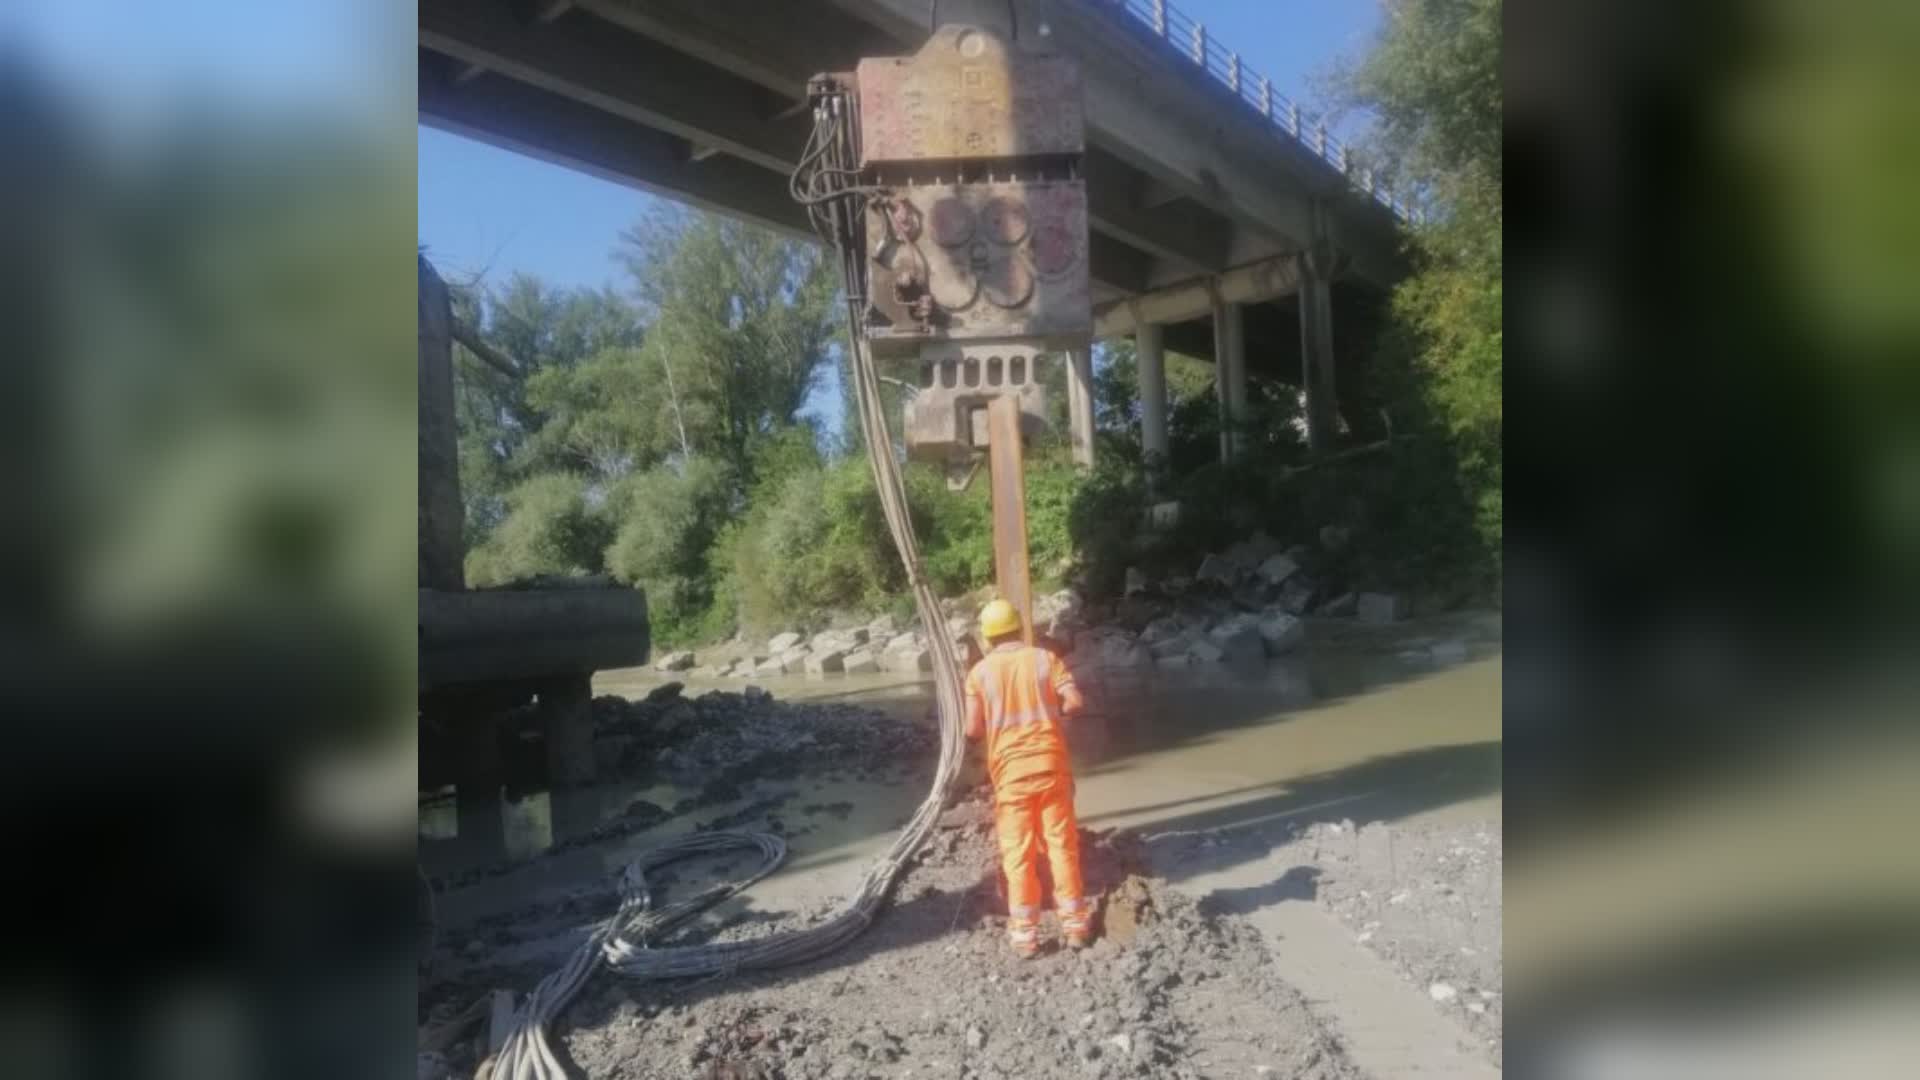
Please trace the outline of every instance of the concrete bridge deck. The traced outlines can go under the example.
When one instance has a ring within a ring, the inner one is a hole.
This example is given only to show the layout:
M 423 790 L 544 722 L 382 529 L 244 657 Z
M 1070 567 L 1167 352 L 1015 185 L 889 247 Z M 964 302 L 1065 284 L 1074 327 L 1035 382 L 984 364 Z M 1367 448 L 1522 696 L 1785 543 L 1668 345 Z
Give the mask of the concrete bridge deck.
M 1309 419 L 1330 438 L 1337 371 L 1363 351 L 1373 306 L 1404 272 L 1397 211 L 1273 87 L 1172 8 L 1155 0 L 1014 0 L 1022 38 L 1040 34 L 1083 65 L 1089 142 L 1086 158 L 1096 312 L 1103 335 L 1129 334 L 1223 360 L 1223 407 L 1238 415 L 1247 370 L 1303 387 L 1322 404 Z M 804 81 L 818 71 L 850 69 L 861 56 L 911 53 L 929 34 L 932 0 L 420 0 L 419 106 L 421 122 L 810 239 L 804 216 L 788 195 L 787 178 L 806 137 Z M 1354 333 L 1332 334 L 1335 320 Z

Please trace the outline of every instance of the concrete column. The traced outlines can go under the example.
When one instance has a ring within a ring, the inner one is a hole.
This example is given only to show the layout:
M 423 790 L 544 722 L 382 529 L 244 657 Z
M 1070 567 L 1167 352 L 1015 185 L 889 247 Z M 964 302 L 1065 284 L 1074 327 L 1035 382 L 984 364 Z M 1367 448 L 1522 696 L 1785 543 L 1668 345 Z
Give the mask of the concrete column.
M 555 679 L 542 684 L 539 694 L 539 711 L 544 730 L 548 780 L 556 788 L 590 785 L 597 775 L 591 705 L 591 676 L 582 674 Z
M 1162 329 L 1158 324 L 1142 323 L 1135 330 L 1138 381 L 1141 402 L 1142 448 L 1148 464 L 1149 481 L 1164 466 L 1168 451 L 1167 394 Z
M 1093 389 L 1090 347 L 1070 350 L 1066 355 L 1069 423 L 1073 458 L 1076 464 L 1085 469 L 1094 466 L 1094 418 Z
M 1227 463 L 1240 457 L 1242 436 L 1240 429 L 1246 419 L 1246 382 L 1244 328 L 1244 313 L 1241 304 L 1217 303 L 1214 308 L 1216 379 L 1220 404 L 1221 434 L 1221 460 Z
M 1302 383 L 1306 396 L 1306 415 L 1309 449 L 1316 453 L 1331 450 L 1336 439 L 1337 413 L 1329 267 L 1330 258 L 1307 252 L 1300 257 L 1300 288 L 1299 292 L 1302 364 Z

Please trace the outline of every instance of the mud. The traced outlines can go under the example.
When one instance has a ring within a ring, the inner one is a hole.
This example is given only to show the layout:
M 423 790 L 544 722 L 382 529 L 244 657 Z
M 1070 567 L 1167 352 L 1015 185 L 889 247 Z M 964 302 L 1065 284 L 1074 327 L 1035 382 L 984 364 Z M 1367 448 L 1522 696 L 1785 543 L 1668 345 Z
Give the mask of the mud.
M 1338 1043 L 1276 971 L 1260 934 L 1233 917 L 1211 915 L 1149 875 L 1143 851 L 1128 834 L 1083 833 L 1083 861 L 1089 887 L 1102 894 L 1101 938 L 1084 953 L 1063 950 L 1049 915 L 1050 948 L 1038 959 L 1019 961 L 1007 949 L 992 826 L 978 801 L 953 816 L 898 885 L 893 902 L 869 931 L 840 953 L 794 969 L 688 983 L 640 983 L 601 973 L 563 1020 L 557 1041 L 570 1062 L 592 1077 L 819 1078 L 922 1076 L 1037 1078 L 1269 1076 L 1329 1080 L 1358 1076 Z M 682 933 L 682 941 L 765 934 L 825 916 L 822 909 L 706 922 Z M 528 985 L 534 974 L 495 969 L 442 998 L 441 1014 L 460 1008 L 481 985 Z M 470 1046 L 454 1046 L 447 1058 L 455 1072 L 475 1066 Z

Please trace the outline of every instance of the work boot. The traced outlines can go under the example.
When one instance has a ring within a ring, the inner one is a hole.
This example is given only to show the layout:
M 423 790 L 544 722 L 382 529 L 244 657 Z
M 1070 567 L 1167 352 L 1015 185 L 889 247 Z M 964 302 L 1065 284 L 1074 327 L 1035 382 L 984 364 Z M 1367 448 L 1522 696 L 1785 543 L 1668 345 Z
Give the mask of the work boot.
M 1010 925 L 1008 931 L 1009 942 L 1016 956 L 1021 959 L 1030 959 L 1038 955 L 1040 951 L 1039 929 L 1037 925 Z
M 1077 951 L 1089 948 L 1093 942 L 1093 936 L 1090 929 L 1070 930 L 1065 933 L 1065 942 L 1070 949 Z

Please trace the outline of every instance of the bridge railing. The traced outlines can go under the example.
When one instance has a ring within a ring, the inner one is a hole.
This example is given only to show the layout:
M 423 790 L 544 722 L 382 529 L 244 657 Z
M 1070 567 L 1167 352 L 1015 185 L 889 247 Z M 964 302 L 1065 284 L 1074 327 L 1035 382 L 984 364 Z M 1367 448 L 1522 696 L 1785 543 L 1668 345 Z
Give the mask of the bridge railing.
M 1379 183 L 1371 170 L 1357 164 L 1348 145 L 1327 131 L 1323 119 L 1303 112 L 1297 103 L 1275 88 L 1266 75 L 1248 69 L 1237 53 L 1216 41 L 1201 24 L 1165 0 L 1086 0 L 1090 5 L 1131 22 L 1240 98 L 1278 137 L 1296 143 L 1345 176 L 1356 190 L 1384 207 L 1403 222 L 1418 223 L 1424 220 L 1423 212 Z

